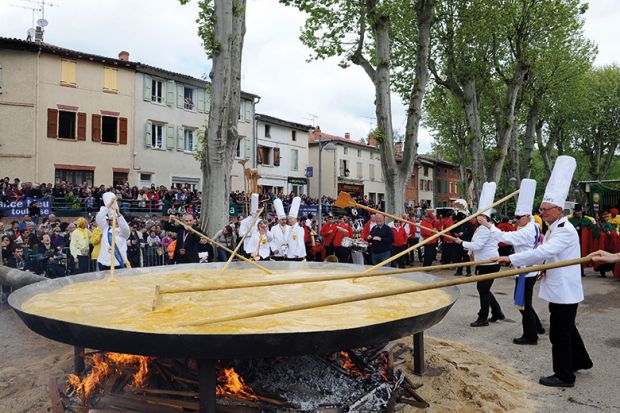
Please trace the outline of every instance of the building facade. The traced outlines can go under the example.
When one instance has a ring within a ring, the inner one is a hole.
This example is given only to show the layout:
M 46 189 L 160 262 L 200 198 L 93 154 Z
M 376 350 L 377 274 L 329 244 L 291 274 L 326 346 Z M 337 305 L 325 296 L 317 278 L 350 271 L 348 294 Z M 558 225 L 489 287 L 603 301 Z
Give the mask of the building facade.
M 82 53 L 45 44 L 12 39 L 0 38 L 1 91 L 0 96 L 0 156 L 3 168 L 25 181 L 42 182 L 66 181 L 79 184 L 83 182 L 98 185 L 124 182 L 128 180 L 131 162 L 134 74 L 135 64 L 123 59 L 124 54 L 117 59 Z
M 443 160 L 435 159 L 430 159 L 434 164 L 434 205 L 437 207 L 451 207 L 453 201 L 461 197 L 459 188 L 460 180 L 459 171 L 457 165 L 451 163 Z
M 209 84 L 205 81 L 185 75 L 149 66 L 138 64 L 135 73 L 135 114 L 134 135 L 142 139 L 136 139 L 133 151 L 133 178 L 138 186 L 162 185 L 166 186 L 185 185 L 201 190 L 202 174 L 197 154 L 201 148 L 200 137 L 204 135 L 210 108 Z M 242 93 L 238 130 L 240 136 L 234 160 L 249 159 L 253 156 L 252 146 L 253 134 L 254 95 Z M 243 167 L 237 162 L 233 162 L 230 186 L 231 190 L 243 190 Z
M 258 181 L 259 190 L 263 193 L 285 194 L 292 193 L 299 195 L 308 195 L 308 180 L 306 176 L 309 164 L 309 153 L 308 148 L 309 136 L 312 126 L 279 119 L 265 114 L 256 114 L 255 118 L 256 126 L 256 161 L 258 173 L 260 177 Z
M 362 197 L 366 196 L 376 204 L 380 204 L 385 198 L 385 186 L 382 174 L 381 163 L 379 152 L 375 146 L 362 143 L 353 139 L 347 134 L 343 137 L 323 133 L 318 126 L 310 137 L 309 151 L 310 163 L 313 169 L 313 175 L 310 179 L 310 196 L 315 198 L 319 196 L 318 186 L 319 174 L 322 181 L 322 194 L 335 199 L 341 190 Z M 320 151 L 319 147 L 331 142 L 335 145 L 335 151 L 326 150 Z M 321 151 L 321 169 L 319 172 L 319 155 Z

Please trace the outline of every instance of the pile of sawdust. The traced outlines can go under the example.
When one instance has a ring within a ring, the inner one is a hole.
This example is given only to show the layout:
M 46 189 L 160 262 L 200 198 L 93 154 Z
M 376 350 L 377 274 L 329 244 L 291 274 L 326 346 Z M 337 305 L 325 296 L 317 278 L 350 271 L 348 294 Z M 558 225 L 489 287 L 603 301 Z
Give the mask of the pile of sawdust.
M 414 376 L 411 371 L 411 352 L 408 352 L 407 361 L 401 368 L 413 382 L 424 384 L 417 392 L 431 405 L 427 412 L 530 412 L 535 410 L 535 403 L 527 398 L 527 392 L 532 389 L 532 383 L 513 368 L 494 357 L 459 343 L 425 336 L 425 351 L 426 369 L 440 372 L 439 376 Z M 406 406 L 403 412 L 415 412 L 420 410 Z M 411 338 L 399 340 L 405 345 L 409 345 Z

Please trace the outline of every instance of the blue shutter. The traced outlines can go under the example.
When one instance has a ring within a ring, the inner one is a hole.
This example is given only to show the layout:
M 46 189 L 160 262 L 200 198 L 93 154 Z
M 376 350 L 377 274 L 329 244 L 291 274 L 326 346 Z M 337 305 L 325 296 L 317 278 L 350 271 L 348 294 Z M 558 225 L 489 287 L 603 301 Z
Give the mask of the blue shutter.
M 177 151 L 183 151 L 184 149 L 184 129 L 182 126 L 178 126 L 177 129 Z
M 145 143 L 147 148 L 153 147 L 152 146 L 152 122 L 147 120 L 145 127 L 146 131 L 145 132 Z
M 195 110 L 200 113 L 205 113 L 204 104 L 205 106 L 205 90 L 202 88 L 198 88 L 197 91 L 197 100 Z

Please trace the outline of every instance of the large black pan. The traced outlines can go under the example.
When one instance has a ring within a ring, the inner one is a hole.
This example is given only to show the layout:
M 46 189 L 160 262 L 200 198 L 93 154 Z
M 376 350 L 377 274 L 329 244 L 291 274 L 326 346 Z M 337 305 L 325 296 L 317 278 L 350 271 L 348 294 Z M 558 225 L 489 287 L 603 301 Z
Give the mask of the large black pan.
M 427 329 L 441 321 L 459 296 L 457 286 L 442 289 L 451 297 L 450 303 L 438 309 L 412 317 L 359 327 L 311 332 L 244 334 L 163 334 L 127 331 L 73 323 L 28 313 L 22 310 L 22 303 L 40 293 L 49 292 L 70 284 L 104 278 L 109 273 L 97 272 L 44 281 L 24 287 L 11 294 L 8 301 L 28 327 L 36 333 L 51 339 L 76 346 L 120 353 L 167 357 L 191 357 L 207 359 L 229 359 L 254 358 L 311 354 L 326 354 L 341 350 L 372 345 L 410 335 Z M 327 274 L 331 270 L 362 270 L 366 267 L 347 264 L 283 262 L 265 262 L 268 268 L 277 270 L 294 269 L 298 270 L 302 265 L 310 269 L 323 269 Z M 212 264 L 191 264 L 168 267 L 141 268 L 116 271 L 119 277 L 143 273 L 211 268 L 220 268 L 222 263 Z M 432 282 L 437 278 L 426 274 L 413 272 L 397 276 L 421 282 Z M 245 263 L 235 263 L 229 268 L 246 268 Z

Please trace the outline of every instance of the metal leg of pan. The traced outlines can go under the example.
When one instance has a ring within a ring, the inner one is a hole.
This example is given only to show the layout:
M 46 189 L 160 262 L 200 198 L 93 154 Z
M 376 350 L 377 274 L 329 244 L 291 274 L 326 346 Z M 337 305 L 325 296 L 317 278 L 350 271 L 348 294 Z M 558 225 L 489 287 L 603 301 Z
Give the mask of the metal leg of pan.
M 82 347 L 74 346 L 74 374 L 79 376 L 85 369 L 84 352 L 84 348 Z
M 424 331 L 413 334 L 413 373 L 420 376 L 425 374 L 424 349 Z
M 216 413 L 216 361 L 212 359 L 199 359 L 198 361 L 199 379 L 199 396 L 200 400 L 199 405 L 199 413 Z

